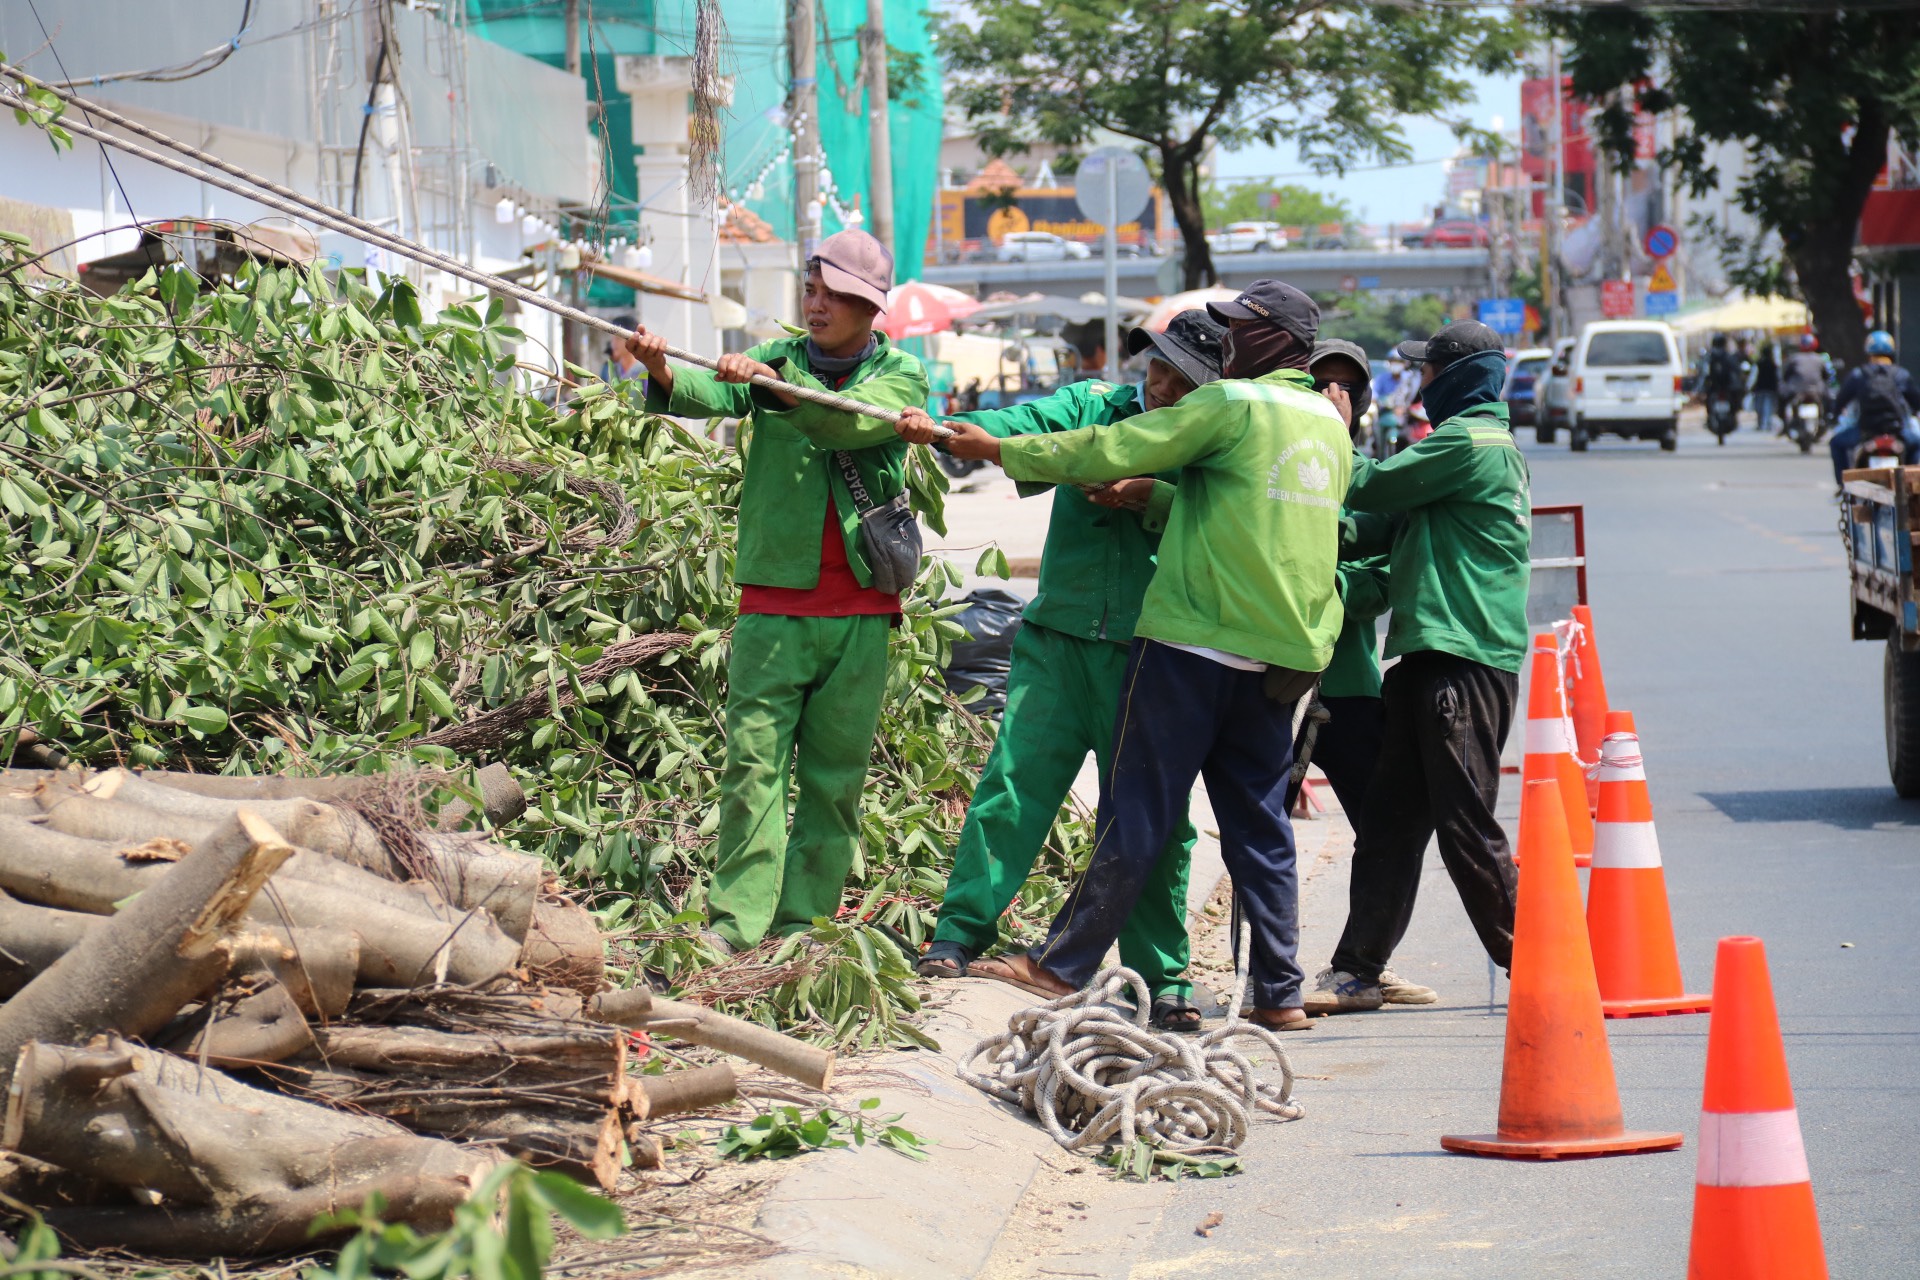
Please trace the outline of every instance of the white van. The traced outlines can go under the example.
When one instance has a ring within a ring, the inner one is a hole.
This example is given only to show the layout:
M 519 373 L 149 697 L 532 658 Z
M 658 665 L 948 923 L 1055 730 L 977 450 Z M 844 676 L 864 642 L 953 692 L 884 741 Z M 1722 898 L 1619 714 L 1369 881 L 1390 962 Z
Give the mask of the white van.
M 1604 433 L 1658 441 L 1665 452 L 1677 449 L 1678 414 L 1685 402 L 1682 386 L 1685 370 L 1676 336 L 1666 324 L 1654 320 L 1593 321 L 1583 327 L 1570 354 L 1569 445 L 1574 452 L 1585 451 L 1591 438 Z

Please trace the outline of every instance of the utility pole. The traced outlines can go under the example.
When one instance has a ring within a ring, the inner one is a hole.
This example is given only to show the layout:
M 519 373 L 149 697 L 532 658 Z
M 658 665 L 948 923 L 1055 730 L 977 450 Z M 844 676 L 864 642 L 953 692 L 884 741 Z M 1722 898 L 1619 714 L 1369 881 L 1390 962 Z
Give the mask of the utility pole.
M 820 236 L 820 208 L 818 178 L 820 164 L 817 107 L 816 46 L 814 0 L 789 0 L 790 93 L 787 113 L 792 133 L 798 280 L 796 316 L 804 314 L 806 262 L 812 257 Z
M 579 0 L 564 0 L 565 39 L 564 65 L 566 71 L 577 78 L 582 72 Z M 588 364 L 586 329 L 575 320 L 562 320 L 562 354 L 565 361 L 584 367 Z M 567 273 L 565 296 L 569 304 L 577 308 L 583 303 L 579 287 L 579 271 Z
M 580 16 L 580 0 L 564 0 L 565 41 L 564 68 L 577 77 L 582 71 Z
M 1557 343 L 1563 332 L 1559 303 L 1556 275 L 1560 254 L 1560 241 L 1564 217 L 1564 128 L 1563 113 L 1564 97 L 1557 39 L 1549 42 L 1549 74 L 1553 106 L 1550 142 L 1553 180 L 1550 200 L 1543 201 L 1542 254 L 1542 297 L 1548 313 L 1550 343 Z
M 862 34 L 866 48 L 869 147 L 870 151 L 870 232 L 895 255 L 897 271 L 898 250 L 894 243 L 894 206 L 892 190 L 888 53 L 885 33 L 884 0 L 867 0 L 867 22 Z

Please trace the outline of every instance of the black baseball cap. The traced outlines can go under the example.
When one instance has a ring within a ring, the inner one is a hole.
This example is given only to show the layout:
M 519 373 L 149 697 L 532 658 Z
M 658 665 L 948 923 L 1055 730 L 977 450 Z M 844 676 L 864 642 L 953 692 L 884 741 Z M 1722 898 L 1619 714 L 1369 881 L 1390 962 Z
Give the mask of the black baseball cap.
M 1164 360 L 1183 375 L 1196 387 L 1222 377 L 1224 326 L 1211 319 L 1203 310 L 1196 308 L 1178 313 L 1170 320 L 1164 332 L 1155 333 L 1143 327 L 1132 330 L 1125 341 L 1128 355 L 1137 355 L 1151 347 L 1156 358 Z
M 1426 341 L 1412 340 L 1400 343 L 1393 353 L 1410 362 L 1445 367 L 1466 356 L 1488 351 L 1504 351 L 1504 342 L 1498 333 L 1487 326 L 1475 321 L 1458 321 L 1444 327 Z
M 1217 321 L 1258 319 L 1266 321 L 1290 333 L 1309 346 L 1316 340 L 1320 318 L 1320 309 L 1313 299 L 1301 290 L 1278 280 L 1261 280 L 1253 283 L 1230 302 L 1207 304 L 1207 312 Z

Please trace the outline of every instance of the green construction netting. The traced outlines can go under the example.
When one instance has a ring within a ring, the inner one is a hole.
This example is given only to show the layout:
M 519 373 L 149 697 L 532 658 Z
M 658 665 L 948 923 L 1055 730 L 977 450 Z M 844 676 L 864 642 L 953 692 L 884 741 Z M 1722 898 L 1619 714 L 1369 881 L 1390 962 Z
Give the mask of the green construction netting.
M 785 240 L 794 235 L 791 161 L 780 159 L 789 141 L 784 110 L 789 84 L 785 5 L 773 0 L 723 0 L 721 8 L 729 33 L 728 73 L 733 77 L 734 99 L 726 114 L 722 188 L 745 202 Z M 604 102 L 607 122 L 605 156 L 612 233 L 633 224 L 642 194 L 636 188 L 630 98 L 617 89 L 615 59 L 622 55 L 687 56 L 696 20 L 694 0 L 581 0 L 588 33 L 583 38 L 583 71 L 589 99 Z M 893 65 L 918 64 L 913 83 L 896 86 L 890 111 L 898 279 L 917 279 L 930 229 L 942 125 L 943 96 L 925 0 L 885 0 L 888 44 L 900 54 Z M 853 87 L 858 65 L 858 31 L 865 21 L 865 0 L 818 0 L 816 19 L 821 141 L 835 192 L 846 208 L 857 191 L 863 208 L 871 209 L 865 89 Z M 465 0 L 472 33 L 555 66 L 564 61 L 565 27 L 560 0 Z M 824 229 L 829 233 L 842 227 L 830 204 Z

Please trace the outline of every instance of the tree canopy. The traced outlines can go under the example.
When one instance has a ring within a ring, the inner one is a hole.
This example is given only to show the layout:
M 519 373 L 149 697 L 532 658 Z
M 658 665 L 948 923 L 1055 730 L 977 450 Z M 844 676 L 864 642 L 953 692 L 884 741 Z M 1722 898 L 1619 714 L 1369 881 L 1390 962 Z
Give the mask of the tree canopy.
M 1662 157 L 1703 194 L 1721 185 L 1712 144 L 1738 143 L 1751 159 L 1732 192 L 1740 208 L 1782 239 L 1797 284 L 1829 351 L 1852 364 L 1864 358 L 1865 326 L 1849 280 L 1856 229 L 1867 194 L 1886 161 L 1890 132 L 1920 137 L 1920 10 L 1837 8 L 1819 12 L 1640 10 L 1561 13 L 1549 19 L 1555 30 L 1571 39 L 1570 64 L 1576 94 L 1613 99 L 1601 120 L 1602 137 L 1616 154 L 1630 154 L 1630 103 L 1648 112 L 1680 112 L 1682 136 Z M 1703 224 L 1702 229 L 1748 261 L 1735 278 L 1757 291 L 1780 284 L 1779 274 L 1724 227 Z
M 1258 220 L 1311 229 L 1323 225 L 1349 222 L 1353 217 L 1353 211 L 1346 201 L 1298 184 L 1279 184 L 1269 180 L 1246 181 L 1209 184 L 1203 194 L 1203 206 L 1209 226 L 1217 227 L 1229 222 Z
M 1207 245 L 1199 169 L 1210 148 L 1291 141 L 1313 167 L 1334 173 L 1359 160 L 1406 160 L 1411 152 L 1397 121 L 1405 115 L 1441 115 L 1470 97 L 1469 70 L 1507 67 L 1524 36 L 1505 18 L 1461 8 L 1355 4 L 1331 0 L 1246 0 L 1229 6 L 1194 0 L 1064 0 L 1039 6 L 1027 0 L 974 0 L 969 12 L 945 18 L 939 32 L 953 100 L 976 125 L 986 150 L 1005 155 L 1037 141 L 1078 147 L 1102 129 L 1135 140 L 1156 165 L 1185 245 L 1185 284 L 1196 288 L 1216 279 Z

